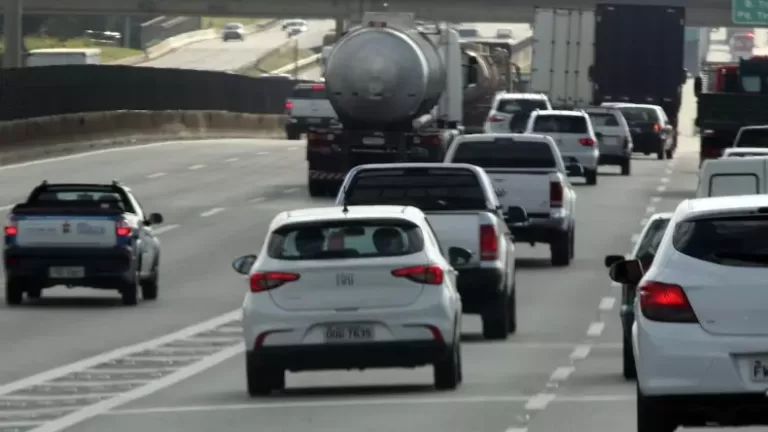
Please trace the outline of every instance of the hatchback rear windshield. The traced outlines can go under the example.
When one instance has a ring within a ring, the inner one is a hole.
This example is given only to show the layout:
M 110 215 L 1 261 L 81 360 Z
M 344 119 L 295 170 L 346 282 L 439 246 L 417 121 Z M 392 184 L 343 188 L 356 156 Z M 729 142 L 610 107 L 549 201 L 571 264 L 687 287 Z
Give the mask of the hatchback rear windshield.
M 563 133 L 584 134 L 588 132 L 586 118 L 581 116 L 567 115 L 541 115 L 536 117 L 533 127 L 533 132 L 550 133 Z
M 292 92 L 292 97 L 296 99 L 326 99 L 327 97 L 325 86 L 321 85 L 313 85 L 309 86 L 302 86 L 294 88 Z
M 411 222 L 403 219 L 376 219 L 374 220 L 334 220 L 287 225 L 273 232 L 269 239 L 268 248 L 268 257 L 279 260 L 308 260 L 364 258 L 400 256 L 422 252 L 424 245 L 423 236 L 419 227 Z
M 594 127 L 619 127 L 620 125 L 618 120 L 614 114 L 608 113 L 588 113 Z
M 473 171 L 462 169 L 420 168 L 414 169 L 374 170 L 362 171 L 353 179 L 346 192 L 347 203 L 351 205 L 407 205 L 416 207 L 424 211 L 459 210 L 488 211 L 484 191 Z
M 619 109 L 625 118 L 627 122 L 631 124 L 636 123 L 658 123 L 660 120 L 658 113 L 655 109 L 646 107 L 620 107 Z
M 693 258 L 726 266 L 745 267 L 768 267 L 768 215 L 745 215 L 681 222 L 675 228 L 672 241 L 675 249 L 684 254 Z
M 547 143 L 538 141 L 514 140 L 506 140 L 501 139 L 494 141 L 469 141 L 460 143 L 453 157 L 452 162 L 457 163 L 465 163 L 485 168 L 556 168 L 555 156 Z
M 537 109 L 542 110 L 547 109 L 546 101 L 538 99 L 503 99 L 498 102 L 496 109 L 497 112 L 508 114 L 528 113 Z
M 742 130 L 737 143 L 738 147 L 749 147 L 768 148 L 768 128 L 762 128 L 758 129 L 746 129 Z

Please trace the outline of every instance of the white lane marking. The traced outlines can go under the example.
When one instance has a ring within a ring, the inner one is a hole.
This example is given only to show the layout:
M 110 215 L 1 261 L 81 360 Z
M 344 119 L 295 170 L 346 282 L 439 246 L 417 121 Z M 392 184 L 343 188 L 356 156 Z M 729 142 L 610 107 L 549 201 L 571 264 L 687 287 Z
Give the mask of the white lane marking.
M 504 431 L 507 432 L 526 432 L 529 430 L 526 428 L 508 428 Z
M 667 168 L 665 172 L 665 174 L 669 176 L 670 175 L 674 172 L 673 171 L 671 168 Z
M 570 375 L 575 371 L 575 367 L 571 366 L 562 366 L 555 369 L 551 375 L 548 381 L 562 381 L 567 380 Z
M 267 199 L 264 197 L 257 197 L 250 200 L 249 199 L 249 203 L 259 203 L 264 201 Z
M 176 229 L 180 227 L 180 225 L 176 224 L 169 224 L 171 225 L 167 225 L 161 226 L 152 230 L 155 235 L 159 235 L 170 231 Z
M 213 208 L 200 214 L 200 217 L 209 217 L 219 213 L 225 210 L 224 208 Z
M 288 150 L 296 150 L 302 148 L 300 147 L 294 146 L 296 147 L 289 147 Z
M 621 284 L 617 282 L 611 282 L 611 287 L 614 288 L 620 288 L 621 286 Z
M 661 178 L 660 182 L 663 183 L 667 183 L 671 180 L 667 177 L 662 177 L 664 178 Z
M 146 178 L 152 179 L 161 177 L 167 175 L 167 173 L 163 172 L 157 172 L 159 173 L 154 173 L 146 176 Z
M 293 193 L 299 190 L 301 188 L 295 187 L 293 188 L 289 188 L 284 190 L 283 193 L 288 194 Z
M 199 165 L 194 165 L 187 168 L 190 170 L 197 170 L 202 168 L 206 166 L 203 164 L 197 164 Z
M 263 151 L 262 152 L 258 152 L 257 155 L 259 156 L 268 155 L 269 153 L 270 152 Z
M 640 234 L 633 234 L 631 237 L 631 241 L 632 243 L 636 243 L 639 239 L 640 238 Z
M 577 345 L 569 356 L 572 361 L 582 360 L 586 359 L 591 351 L 592 346 L 588 345 Z
M 657 192 L 663 193 L 667 189 L 666 185 L 661 185 L 656 188 Z
M 653 204 L 658 203 L 661 199 L 661 197 L 655 196 L 653 197 L 651 197 L 650 202 Z
M 169 387 L 211 368 L 241 353 L 244 349 L 244 345 L 238 345 L 221 351 L 189 366 L 185 367 L 158 380 L 151 382 L 147 385 L 121 394 L 115 397 L 84 408 L 73 413 L 49 422 L 38 428 L 33 432 L 59 432 L 125 404 L 144 397 Z
M 0 206 L 0 211 L 5 210 L 11 209 L 11 208 L 15 206 L 17 204 L 8 204 L 10 205 L 6 205 Z
M 587 336 L 592 337 L 597 337 L 601 335 L 605 327 L 605 323 L 603 322 L 594 322 L 589 325 L 589 326 L 587 330 Z
M 616 300 L 614 297 L 603 297 L 600 302 L 598 307 L 600 311 L 610 311 L 614 307 Z
M 27 427 L 33 427 L 44 424 L 40 421 L 0 421 L 0 428 L 6 429 L 19 428 L 18 430 L 22 430 Z M 33 429 L 34 431 L 39 430 L 37 429 Z
M 233 311 L 193 325 L 163 336 L 137 344 L 120 348 L 53 369 L 6 384 L 0 385 L 0 396 L 5 396 L 16 391 L 37 385 L 80 371 L 117 359 L 154 348 L 177 340 L 184 339 L 215 328 L 239 319 L 243 313 L 238 309 Z
M 656 211 L 656 207 L 651 205 L 650 205 L 646 207 L 646 213 L 654 213 Z
M 547 405 L 555 399 L 556 395 L 549 393 L 540 393 L 531 398 L 526 402 L 525 407 L 526 411 L 541 410 L 545 409 Z
M 236 157 L 232 157 L 234 158 L 229 158 L 225 160 L 225 162 L 229 162 L 229 163 L 238 161 L 240 159 Z

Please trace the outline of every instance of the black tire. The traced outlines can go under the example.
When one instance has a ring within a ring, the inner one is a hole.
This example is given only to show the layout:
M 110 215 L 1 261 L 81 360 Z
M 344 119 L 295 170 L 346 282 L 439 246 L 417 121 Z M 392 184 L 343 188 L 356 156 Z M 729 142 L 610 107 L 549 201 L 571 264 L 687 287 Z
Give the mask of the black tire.
M 513 286 L 509 297 L 507 302 L 507 306 L 508 334 L 515 334 L 517 330 L 516 297 L 516 292 L 515 285 L 513 282 Z
M 551 262 L 553 266 L 560 267 L 568 266 L 570 263 L 572 255 L 571 248 L 571 232 L 570 230 L 566 232 L 560 233 L 555 241 L 550 245 L 551 255 Z
M 27 288 L 26 292 L 27 294 L 27 298 L 30 299 L 36 300 L 41 298 L 42 296 L 42 289 L 40 288 Z
M 670 410 L 665 409 L 665 406 L 651 398 L 649 398 L 643 395 L 638 384 L 637 389 L 637 432 L 674 432 L 677 428 L 678 424 L 671 416 Z
M 153 268 L 151 275 L 145 279 L 141 281 L 141 287 L 142 299 L 147 300 L 156 300 L 158 296 L 158 292 L 159 288 L 158 284 L 159 278 L 159 262 L 156 262 Z
M 675 150 L 676 149 L 672 148 L 670 149 L 665 151 L 666 160 L 667 159 L 673 159 Z
M 665 151 L 664 146 L 663 143 L 661 149 L 657 151 L 657 159 L 660 160 L 665 160 L 666 154 L 666 149 Z
M 570 256 L 571 260 L 573 260 L 575 256 L 575 227 L 572 227 L 570 233 Z
M 490 340 L 506 340 L 509 333 L 509 327 L 508 304 L 509 300 L 508 296 L 505 294 L 499 299 L 497 304 L 493 305 L 492 311 L 482 315 L 482 330 L 484 338 Z
M 138 293 L 140 288 L 139 283 L 139 275 L 137 270 L 132 281 L 125 283 L 120 291 L 122 299 L 123 304 L 127 306 L 134 306 L 138 304 Z
M 450 354 L 434 363 L 433 367 L 434 383 L 437 390 L 455 390 L 459 385 L 463 378 L 461 367 L 461 354 L 460 343 L 457 339 L 452 348 Z
M 631 336 L 626 334 L 626 330 L 623 339 L 622 355 L 623 357 L 623 375 L 626 380 L 631 381 L 636 379 L 637 375 L 635 361 L 633 351 Z
M 24 291 L 23 282 L 19 279 L 10 277 L 12 278 L 6 278 L 5 290 L 5 294 L 6 304 L 10 306 L 14 306 L 19 305 L 23 302 L 23 297 Z
M 297 131 L 289 130 L 287 130 L 286 133 L 287 139 L 290 140 L 300 140 L 301 138 L 301 133 Z
M 621 165 L 620 164 L 621 170 L 621 175 L 623 176 L 627 176 L 631 175 L 631 159 L 626 159 L 628 160 L 623 161 Z
M 308 190 L 310 197 L 320 197 L 327 196 L 327 190 L 324 182 L 318 180 L 308 179 Z
M 598 176 L 597 169 L 592 170 L 588 169 L 589 170 L 585 170 L 585 174 L 586 184 L 589 185 L 597 185 L 597 180 Z
M 251 353 L 246 353 L 246 372 L 247 388 L 248 394 L 252 397 L 269 395 L 274 391 L 281 391 L 285 389 L 285 372 L 282 368 L 259 365 L 253 360 Z

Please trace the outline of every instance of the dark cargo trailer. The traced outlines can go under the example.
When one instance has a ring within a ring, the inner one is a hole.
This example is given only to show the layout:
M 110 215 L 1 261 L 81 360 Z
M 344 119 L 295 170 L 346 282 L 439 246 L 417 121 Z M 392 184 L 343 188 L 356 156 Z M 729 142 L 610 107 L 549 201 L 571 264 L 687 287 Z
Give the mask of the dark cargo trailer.
M 664 109 L 671 122 L 676 126 L 681 99 L 682 87 L 688 77 L 684 66 L 685 9 L 680 7 L 602 4 L 598 4 L 596 8 L 595 59 L 591 75 L 594 88 L 593 102 L 597 105 L 604 102 L 623 102 L 659 105 Z

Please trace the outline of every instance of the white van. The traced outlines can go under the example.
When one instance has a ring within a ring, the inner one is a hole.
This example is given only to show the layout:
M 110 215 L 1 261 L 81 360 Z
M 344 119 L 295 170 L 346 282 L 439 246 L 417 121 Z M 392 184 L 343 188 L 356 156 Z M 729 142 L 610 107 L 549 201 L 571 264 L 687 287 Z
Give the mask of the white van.
M 701 168 L 697 193 L 697 198 L 724 196 L 763 194 L 768 193 L 768 157 L 764 156 L 756 157 L 734 157 L 706 160 Z

